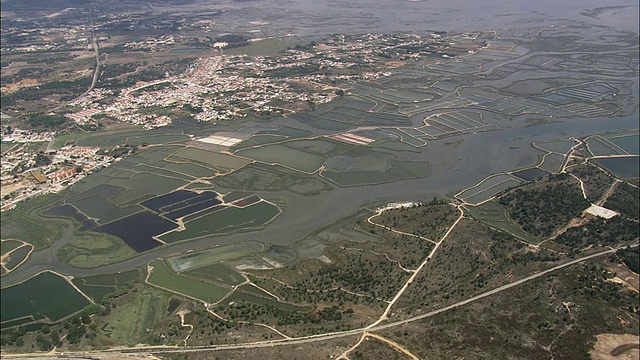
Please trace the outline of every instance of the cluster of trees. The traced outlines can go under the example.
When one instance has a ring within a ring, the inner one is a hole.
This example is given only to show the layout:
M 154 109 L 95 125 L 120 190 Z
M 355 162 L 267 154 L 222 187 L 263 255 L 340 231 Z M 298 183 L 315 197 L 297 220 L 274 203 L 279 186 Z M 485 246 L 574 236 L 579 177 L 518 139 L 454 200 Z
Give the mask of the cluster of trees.
M 612 210 L 617 211 L 624 215 L 637 220 L 640 215 L 640 195 L 637 189 L 626 183 L 621 183 L 615 190 L 607 200 L 604 206 Z
M 560 260 L 559 256 L 546 250 L 540 250 L 536 252 L 527 251 L 520 253 L 515 254 L 509 258 L 511 263 L 516 264 L 522 264 L 526 266 L 528 262 L 551 262 Z
M 216 37 L 214 42 L 224 42 L 229 44 L 224 48 L 228 49 L 233 48 L 240 47 L 249 45 L 248 38 L 245 37 L 241 35 L 233 34 L 226 34 L 228 35 L 224 35 Z
M 193 114 L 196 114 L 202 112 L 203 110 L 201 106 L 194 106 L 190 104 L 186 103 L 182 105 L 182 107 L 183 109 Z
M 193 63 L 194 58 L 183 58 L 181 59 L 168 61 L 161 64 L 152 65 L 145 62 L 141 64 L 135 62 L 133 63 L 106 65 L 105 72 L 98 82 L 98 87 L 105 88 L 113 88 L 117 90 L 135 85 L 138 82 L 144 82 L 156 80 L 164 78 L 166 74 L 179 73 L 184 72 L 189 65 Z M 137 72 L 132 73 L 122 78 L 116 79 L 115 76 L 131 72 L 137 69 L 138 65 L 146 67 Z M 161 86 L 169 86 L 169 84 Z
M 63 115 L 54 114 L 56 115 L 45 114 L 30 114 L 27 119 L 27 121 L 30 125 L 34 127 L 53 128 L 61 125 L 67 122 L 68 119 Z
M 51 163 L 51 159 L 46 155 L 42 152 L 38 152 L 40 153 L 37 153 L 35 159 L 34 158 L 35 164 L 35 166 L 38 167 L 47 165 Z
M 59 94 L 66 98 L 73 98 L 83 93 L 88 88 L 92 81 L 92 77 L 83 77 L 76 80 L 54 81 L 41 84 L 37 88 L 33 87 L 29 88 L 24 88 L 10 94 L 2 93 L 2 103 L 3 107 L 15 106 L 19 100 L 26 101 L 32 101 L 41 99 L 52 95 Z
M 45 64 L 49 65 L 64 62 L 66 62 L 74 59 L 78 56 L 65 52 L 60 53 L 52 53 L 23 56 L 19 60 L 24 61 L 30 64 L 38 64 L 40 65 Z
M 528 186 L 517 188 L 502 195 L 499 199 L 499 203 L 505 206 L 509 211 L 511 217 L 526 231 L 535 236 L 542 237 L 547 237 L 566 224 L 569 220 L 578 216 L 591 204 L 583 197 L 578 185 L 572 182 L 565 173 L 557 176 L 550 177 L 547 183 L 543 180 Z
M 345 251 L 345 258 L 337 259 L 334 264 L 321 267 L 316 270 L 310 270 L 307 276 L 295 280 L 288 286 L 280 286 L 277 291 L 285 298 L 291 301 L 310 303 L 327 302 L 350 303 L 354 304 L 361 303 L 373 304 L 377 302 L 376 298 L 390 299 L 404 279 L 406 273 L 401 270 L 396 263 L 387 260 L 367 251 Z M 344 290 L 350 291 L 363 296 L 357 296 Z
M 101 68 L 101 79 L 107 79 L 112 78 L 117 76 L 135 71 L 138 67 L 138 63 L 133 62 L 131 63 L 115 63 L 103 64 Z
M 273 322 L 275 318 L 278 326 L 308 323 L 310 319 L 307 314 L 293 311 L 286 311 L 273 305 L 263 304 L 257 304 L 244 301 L 240 301 L 229 305 L 219 304 L 217 311 L 225 317 L 235 321 L 240 320 L 250 322 Z
M 596 265 L 592 265 L 587 271 L 577 276 L 577 283 L 573 289 L 574 293 L 580 293 L 591 299 L 601 299 L 609 303 L 621 300 L 621 289 L 620 285 L 606 280 L 613 276 L 612 274 Z
M 26 327 L 20 326 L 14 329 L 3 329 L 0 338 L 0 345 L 4 347 L 4 346 L 13 345 L 20 347 L 24 346 L 25 343 L 23 337 L 27 332 Z
M 340 321 L 354 313 L 350 307 L 346 309 L 340 306 L 336 305 L 331 306 L 318 311 L 314 311 L 306 313 L 285 310 L 273 305 L 263 304 L 259 304 L 243 301 L 239 301 L 229 305 L 222 304 L 218 306 L 217 312 L 233 321 L 240 320 L 250 322 L 273 322 L 274 318 L 278 326 L 301 324 L 317 324 L 325 322 L 331 322 Z
M 310 51 L 314 51 L 317 44 L 313 41 L 309 42 L 311 43 L 305 44 L 299 44 L 295 45 L 293 49 L 294 49 L 298 51 L 305 51 L 309 52 Z M 289 48 L 288 46 L 288 50 L 291 50 L 290 46 Z
M 100 53 L 103 54 L 107 54 L 124 53 L 125 51 L 124 44 L 117 44 L 119 45 L 105 46 L 100 46 Z
M 638 238 L 638 230 L 637 223 L 618 216 L 608 219 L 595 218 L 580 227 L 572 227 L 555 239 L 557 243 L 570 247 L 576 251 L 586 246 L 591 245 L 614 246 L 623 243 L 633 241 Z
M 612 178 L 599 168 L 591 163 L 586 163 L 571 167 L 571 173 L 579 178 L 583 181 L 587 198 L 594 203 L 598 201 L 607 191 L 612 183 Z
M 35 342 L 35 349 L 42 351 L 49 351 L 55 347 L 59 347 L 63 345 L 63 341 L 73 344 L 79 343 L 83 337 L 94 338 L 97 331 L 96 326 L 93 322 L 91 317 L 95 314 L 105 315 L 109 313 L 110 304 L 89 304 L 80 313 L 68 319 L 59 326 L 53 325 L 42 325 L 33 339 Z M 12 345 L 20 347 L 30 344 L 25 343 L 24 337 L 29 330 L 24 325 L 14 329 L 3 330 L 0 339 L 1 346 Z
M 321 321 L 339 321 L 343 319 L 343 315 L 349 315 L 353 314 L 353 309 L 349 308 L 345 310 L 340 307 L 336 305 L 331 306 L 323 309 L 314 314 L 311 314 L 311 316 L 318 314 L 315 318 Z
M 283 300 L 313 304 L 323 302 L 333 303 L 331 302 L 357 304 L 362 303 L 372 305 L 376 300 L 369 296 L 364 296 L 362 297 L 348 293 L 342 290 L 335 288 L 319 288 L 314 281 L 304 281 L 304 280 L 294 284 L 293 287 L 283 286 L 277 289 L 278 294 L 282 296 Z
M 436 240 L 442 236 L 458 215 L 458 212 L 452 207 L 442 200 L 435 199 L 428 203 L 408 208 L 407 207 L 386 211 L 379 217 L 373 219 L 374 222 L 417 235 Z
M 56 347 L 62 346 L 64 341 L 70 344 L 78 344 L 83 338 L 94 339 L 97 335 L 98 331 L 95 318 L 110 315 L 111 309 L 116 307 L 112 300 L 129 293 L 134 287 L 135 281 L 130 281 L 110 293 L 103 296 L 100 302 L 88 305 L 79 313 L 67 319 L 59 325 L 29 325 L 28 328 L 24 326 L 8 329 L 3 329 L 0 339 L 0 345 L 4 346 L 9 345 L 14 345 L 18 347 L 22 347 L 31 344 L 26 343 L 24 338 L 28 332 L 35 331 L 33 328 L 38 329 L 36 334 L 31 338 L 35 341 L 36 350 L 48 351 Z
M 287 78 L 306 75 L 317 73 L 320 71 L 320 66 L 317 64 L 308 64 L 304 66 L 297 66 L 287 67 L 285 66 L 273 69 L 268 70 L 264 72 L 264 77 L 275 78 Z
M 413 282 L 401 300 L 399 307 L 409 313 L 418 309 L 424 309 L 440 302 L 452 302 L 463 299 L 471 294 L 477 294 L 481 289 L 503 283 L 506 275 L 516 273 L 521 273 L 524 268 L 538 268 L 540 263 L 559 260 L 559 255 L 544 249 L 533 252 L 511 235 L 507 233 L 495 230 L 477 221 L 469 219 L 464 219 L 439 249 L 437 255 L 429 263 L 424 276 L 418 276 Z
M 127 144 L 115 147 L 111 149 L 106 149 L 100 148 L 96 153 L 96 155 L 107 155 L 111 157 L 118 158 L 123 157 L 131 153 L 135 153 L 137 150 L 137 145 L 132 145 Z
M 637 247 L 633 248 L 627 247 L 616 252 L 616 253 L 622 260 L 630 270 L 636 273 L 640 273 L 640 248 Z
M 15 74 L 11 75 L 3 76 L 1 81 L 3 86 L 13 83 L 17 83 L 24 79 L 31 78 L 37 78 L 35 79 L 41 78 L 53 72 L 53 70 L 49 68 L 41 67 L 35 68 L 23 68 L 17 71 Z

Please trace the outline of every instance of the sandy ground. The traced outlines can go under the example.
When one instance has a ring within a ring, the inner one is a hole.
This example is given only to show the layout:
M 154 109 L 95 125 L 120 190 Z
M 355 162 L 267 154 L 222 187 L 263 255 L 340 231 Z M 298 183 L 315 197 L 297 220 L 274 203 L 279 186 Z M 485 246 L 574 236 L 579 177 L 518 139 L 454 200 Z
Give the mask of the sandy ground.
M 611 359 L 618 360 L 637 360 L 640 356 L 640 338 L 637 336 L 629 334 L 601 334 L 597 336 L 597 340 L 593 350 L 590 351 L 591 360 L 607 360 Z
M 16 83 L 7 84 L 4 88 L 3 86 L 1 90 L 4 93 L 11 93 L 16 91 L 22 88 L 31 87 L 38 85 L 38 81 L 36 79 L 26 78 L 25 78 Z
M 616 277 L 612 281 L 618 282 L 622 284 L 630 290 L 635 291 L 640 291 L 640 275 L 633 272 L 628 269 L 628 267 L 623 264 L 619 264 L 608 269 L 608 270 L 616 274 Z
M 385 63 L 385 67 L 388 68 L 397 68 L 405 65 L 406 63 L 402 61 L 389 61 Z
M 28 186 L 29 185 L 28 183 L 24 181 L 20 181 L 20 182 L 12 184 L 2 184 L 0 187 L 0 196 L 6 196 L 4 195 L 9 194 L 12 192 L 19 190 Z

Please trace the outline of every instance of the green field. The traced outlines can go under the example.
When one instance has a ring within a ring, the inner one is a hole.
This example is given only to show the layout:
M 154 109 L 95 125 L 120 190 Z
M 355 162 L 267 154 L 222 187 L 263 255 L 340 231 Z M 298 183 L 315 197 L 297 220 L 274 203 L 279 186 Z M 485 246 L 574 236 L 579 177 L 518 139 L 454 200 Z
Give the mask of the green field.
M 91 197 L 83 198 L 79 199 L 74 197 L 67 200 L 67 202 L 75 207 L 88 217 L 95 219 L 101 224 L 109 223 L 113 221 L 133 214 L 142 210 L 140 206 L 135 205 L 127 207 L 120 207 L 100 196 L 93 196 Z
M 50 218 L 44 218 L 39 216 L 39 212 L 59 204 L 58 196 L 48 194 L 36 197 L 18 205 L 15 209 L 2 212 L 2 225 L 0 228 L 0 236 L 4 239 L 8 239 L 12 238 L 22 240 L 34 245 L 36 249 L 48 246 L 58 236 L 66 221 Z
M 392 174 L 387 172 L 364 171 L 342 172 L 325 171 L 322 175 L 324 177 L 343 187 L 356 186 L 372 184 L 377 184 L 397 181 L 399 179 Z
M 465 199 L 479 193 L 483 192 L 492 187 L 498 184 L 508 180 L 512 179 L 512 176 L 507 174 L 497 174 L 488 177 L 479 182 L 479 183 L 456 194 L 456 197 L 460 199 Z
M 183 273 L 186 276 L 206 281 L 211 281 L 221 283 L 230 286 L 234 286 L 242 283 L 245 279 L 241 274 L 229 267 L 220 263 L 210 265 L 187 271 Z
M 0 251 L 2 255 L 4 255 L 10 251 L 23 245 L 23 243 L 19 241 L 13 240 L 2 240 L 0 244 Z
M 376 148 L 380 148 L 397 151 L 421 152 L 417 148 L 409 144 L 402 141 L 398 141 L 385 139 L 381 139 L 373 142 L 367 145 Z
M 237 150 L 249 147 L 252 147 L 265 144 L 282 141 L 287 139 L 287 136 L 263 134 L 265 135 L 255 135 L 233 146 L 232 149 Z
M 311 132 L 308 131 L 290 127 L 285 126 L 277 130 L 269 130 L 260 132 L 260 134 L 280 135 L 281 136 L 297 138 L 311 135 Z
M 57 254 L 60 260 L 72 266 L 80 268 L 93 268 L 126 260 L 135 256 L 136 252 L 126 245 L 118 238 L 104 234 L 90 232 L 75 236 L 60 249 Z
M 470 204 L 477 204 L 485 201 L 489 199 L 504 190 L 518 186 L 524 182 L 518 180 L 514 178 L 511 178 L 484 190 L 474 194 L 464 199 L 464 200 Z
M 211 303 L 215 303 L 224 297 L 228 293 L 227 289 L 204 282 L 177 275 L 170 271 L 162 260 L 157 260 L 151 263 L 153 269 L 152 274 L 149 278 L 149 283 L 157 285 L 163 288 Z
M 303 194 L 316 194 L 321 191 L 330 189 L 329 185 L 315 178 L 304 175 L 296 171 L 277 165 L 268 165 L 260 163 L 253 163 L 231 173 L 215 179 L 216 184 L 223 187 L 228 188 L 256 191 L 276 191 L 288 189 Z
M 186 181 L 192 181 L 195 177 L 187 173 L 174 171 L 165 167 L 160 168 L 153 165 L 140 164 L 136 164 L 132 169 L 132 170 L 144 173 L 150 173 L 158 176 L 170 178 L 175 178 L 179 180 Z
M 50 272 L 44 272 L 22 283 L 2 289 L 0 298 L 2 311 L 0 316 L 2 322 L 32 315 L 36 319 L 47 318 L 55 322 L 80 310 L 90 303 L 89 301 L 75 290 L 69 283 L 60 277 Z
M 127 282 L 133 281 L 139 278 L 139 273 L 136 269 L 131 271 L 113 274 L 109 274 L 73 279 L 72 282 L 83 292 L 97 302 L 101 301 L 104 296 L 117 290 L 127 285 Z
M 393 155 L 384 153 L 372 153 L 368 154 L 359 156 L 352 156 L 358 160 L 349 165 L 346 171 L 368 171 L 383 172 L 391 168 L 391 163 L 395 158 Z
M 238 287 L 237 290 L 243 293 L 255 296 L 266 299 L 266 300 L 277 301 L 277 299 L 273 296 L 269 294 L 257 287 L 247 284 Z
M 0 145 L 0 153 L 4 154 L 5 152 L 17 145 L 17 143 L 9 142 L 1 142 Z
M 228 207 L 222 210 L 202 217 L 194 220 L 186 224 L 186 230 L 179 232 L 175 231 L 167 234 L 161 237 L 162 240 L 171 243 L 183 240 L 216 234 L 229 233 L 260 227 L 268 222 L 278 215 L 280 210 L 275 206 L 264 201 L 260 201 L 250 206 L 244 208 Z
M 74 136 L 75 144 L 78 146 L 94 146 L 105 147 L 110 146 L 121 145 L 126 144 L 128 139 L 132 137 L 143 135 L 145 134 L 145 131 L 141 130 L 139 131 L 130 131 L 116 132 L 109 134 L 87 133 L 85 137 L 81 134 L 78 136 Z
M 161 134 L 157 135 L 138 136 L 127 139 L 127 144 L 134 146 L 136 145 L 153 144 L 166 144 L 174 142 L 183 142 L 189 140 L 189 138 L 187 135 L 175 134 Z
M 80 146 L 108 146 L 128 144 L 128 145 L 135 146 L 146 144 L 166 144 L 174 142 L 184 142 L 190 138 L 186 135 L 182 135 L 177 131 L 169 128 L 165 129 L 158 129 L 150 131 L 142 130 L 135 131 L 140 128 L 131 125 L 119 124 L 120 129 L 101 131 L 99 134 L 94 132 L 84 133 L 71 133 L 59 135 L 55 138 L 53 148 L 58 149 L 68 143 L 74 143 Z
M 215 172 L 208 168 L 188 163 L 166 163 L 162 168 L 176 172 L 187 174 L 194 177 L 210 177 L 215 175 Z
M 210 151 L 189 147 L 174 154 L 167 160 L 177 162 L 187 162 L 212 168 L 222 173 L 226 173 L 237 169 L 250 163 L 250 161 L 242 158 Z
M 329 157 L 333 155 L 342 154 L 355 146 L 326 138 L 319 138 L 317 139 L 301 139 L 290 141 L 283 145 L 294 149 L 324 157 Z
M 108 183 L 117 186 L 126 187 L 130 190 L 112 198 L 110 202 L 118 206 L 124 206 L 124 204 L 135 202 L 144 197 L 148 198 L 154 195 L 158 195 L 170 192 L 176 188 L 186 184 L 186 181 L 173 178 L 169 178 L 165 176 L 156 175 L 155 173 L 139 173 L 128 179 L 114 179 Z M 150 188 L 149 184 L 154 184 Z
M 194 252 L 169 258 L 166 260 L 173 270 L 177 272 L 186 271 L 213 264 L 223 261 L 232 260 L 260 252 L 264 250 L 264 246 L 257 242 L 249 242 L 245 243 L 225 245 L 202 251 Z
M 510 219 L 507 209 L 495 201 L 493 200 L 478 206 L 471 206 L 465 207 L 465 211 L 469 213 L 474 218 L 479 221 L 497 229 L 501 230 L 527 242 L 535 244 L 539 243 L 541 240 L 533 236 L 522 230 L 520 226 Z
M 278 164 L 304 172 L 311 173 L 317 170 L 325 160 L 325 158 L 320 156 L 309 153 L 282 145 L 277 144 L 275 145 L 267 145 L 256 148 L 252 148 L 238 151 L 236 154 L 269 164 Z
M 26 245 L 28 246 L 23 246 L 13 251 L 9 256 L 8 262 L 6 260 L 5 266 L 7 270 L 12 270 L 28 257 L 26 256 L 32 251 L 32 246 Z
M 323 171 L 322 176 L 344 187 L 385 183 L 411 179 L 426 177 L 431 175 L 431 166 L 429 162 L 416 162 L 391 160 L 389 169 L 382 171 L 347 171 L 343 172 L 331 171 Z
M 148 164 L 153 164 L 159 166 L 166 163 L 166 159 L 176 152 L 180 151 L 180 150 L 186 148 L 181 145 L 166 145 L 164 146 L 157 146 L 149 147 L 141 151 L 136 152 L 133 156 L 129 156 L 125 161 L 130 161 L 135 164 L 141 163 Z M 121 167 L 126 168 L 128 167 L 117 164 Z
M 98 140 L 101 144 L 114 138 L 118 139 L 122 138 L 117 134 L 124 133 L 131 134 L 133 130 L 141 130 L 133 133 L 144 134 L 140 127 L 138 127 L 123 123 L 113 126 L 109 129 L 102 131 L 98 134 L 94 132 L 89 132 L 67 133 L 56 136 L 53 145 L 53 149 L 59 149 L 67 143 L 76 143 L 81 140 L 82 146 L 99 146 L 89 144 L 96 144 Z M 122 142 L 118 144 L 125 144 Z M 113 144 L 110 141 L 109 144 Z
M 125 302 L 120 303 L 116 308 L 112 309 L 107 323 L 104 324 L 100 335 L 105 344 L 120 344 L 133 345 L 141 343 L 149 343 L 150 336 L 153 335 L 147 330 L 157 328 L 158 324 L 166 315 L 166 310 L 171 296 L 167 292 L 156 289 L 152 287 L 144 287 L 141 291 L 137 292 Z

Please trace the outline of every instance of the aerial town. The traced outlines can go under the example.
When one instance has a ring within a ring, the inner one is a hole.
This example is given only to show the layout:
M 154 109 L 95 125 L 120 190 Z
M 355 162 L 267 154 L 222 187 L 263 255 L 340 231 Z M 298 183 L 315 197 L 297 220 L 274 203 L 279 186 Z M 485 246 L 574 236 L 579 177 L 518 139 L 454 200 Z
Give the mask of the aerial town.
M 640 299 L 638 77 L 640 71 L 637 0 L 554 2 L 400 0 L 352 1 L 69 0 L 2 0 L 0 43 L 0 256 L 0 356 L 3 360 L 73 358 L 110 360 L 309 359 L 637 359 L 640 355 Z
M 97 129 L 103 118 L 139 126 L 147 130 L 172 124 L 170 110 L 165 114 L 157 109 L 180 109 L 186 111 L 194 121 L 212 123 L 230 121 L 252 114 L 263 116 L 290 115 L 300 111 L 312 109 L 344 94 L 352 83 L 362 80 L 373 80 L 390 75 L 389 70 L 410 61 L 445 58 L 473 53 L 484 45 L 477 40 L 478 34 L 469 33 L 447 37 L 443 34 L 434 33 L 429 36 L 368 34 L 364 35 L 335 35 L 322 42 L 291 48 L 276 56 L 217 55 L 197 59 L 184 73 L 144 82 L 140 81 L 125 89 L 96 88 L 70 102 L 65 116 L 80 128 Z M 2 155 L 2 210 L 11 209 L 19 202 L 36 195 L 51 192 L 57 192 L 79 180 L 94 169 L 103 167 L 116 160 L 105 153 L 95 158 L 98 148 L 76 148 L 72 143 L 56 151 L 51 149 L 56 133 L 15 129 L 4 129 L 2 142 L 17 144 Z M 48 142 L 47 150 L 39 155 L 47 164 L 37 162 L 30 147 L 23 144 Z M 171 39 L 161 38 L 148 44 L 172 44 Z M 224 48 L 229 43 L 218 43 L 218 48 Z M 137 47 L 135 43 L 126 43 L 125 47 Z

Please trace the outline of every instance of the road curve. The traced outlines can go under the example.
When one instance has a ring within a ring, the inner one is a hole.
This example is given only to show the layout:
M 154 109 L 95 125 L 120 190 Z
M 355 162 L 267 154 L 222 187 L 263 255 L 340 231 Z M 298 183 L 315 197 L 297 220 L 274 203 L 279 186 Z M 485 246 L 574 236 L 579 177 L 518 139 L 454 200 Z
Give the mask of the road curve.
M 88 276 L 132 270 L 158 258 L 173 255 L 184 251 L 208 248 L 218 245 L 260 240 L 264 243 L 283 245 L 308 237 L 319 229 L 353 215 L 364 205 L 386 203 L 391 199 L 398 201 L 409 199 L 416 201 L 427 201 L 435 196 L 440 197 L 481 180 L 492 173 L 508 171 L 522 166 L 523 158 L 537 161 L 534 155 L 537 150 L 527 147 L 534 139 L 538 141 L 557 138 L 559 133 L 569 136 L 579 137 L 582 130 L 588 126 L 593 132 L 637 128 L 637 117 L 629 116 L 610 123 L 587 119 L 527 128 L 505 128 L 500 133 L 488 132 L 465 137 L 465 141 L 455 149 L 443 144 L 431 144 L 434 153 L 438 153 L 445 145 L 447 149 L 442 156 L 429 158 L 433 166 L 431 177 L 362 187 L 337 188 L 312 196 L 302 196 L 288 191 L 256 192 L 263 198 L 287 198 L 290 202 L 283 213 L 265 228 L 257 231 L 209 237 L 170 244 L 119 263 L 88 269 L 74 268 L 60 261 L 53 247 L 35 251 L 24 264 L 2 278 L 2 288 L 23 281 L 46 269 L 54 270 L 65 275 Z M 491 162 L 488 166 L 485 160 L 496 154 L 508 154 L 499 162 Z M 287 125 L 286 119 L 273 124 Z M 523 149 L 514 152 L 509 148 Z
M 64 352 L 65 356 L 95 356 L 99 354 L 116 353 L 131 354 L 166 353 L 182 353 L 223 350 L 238 350 L 310 343 L 360 335 L 364 332 L 372 332 L 395 327 L 434 316 L 509 289 L 570 266 L 590 259 L 613 253 L 620 248 L 614 248 L 579 258 L 534 274 L 475 296 L 427 313 L 369 328 L 365 327 L 346 331 L 328 333 L 295 338 L 236 344 L 226 344 L 206 346 L 181 347 L 175 346 L 153 346 L 119 347 L 106 350 L 92 351 Z M 57 353 L 17 354 L 3 354 L 3 359 L 16 359 L 37 356 L 41 358 L 57 357 L 63 354 L 58 352 Z M 637 243 L 630 247 L 638 247 Z

